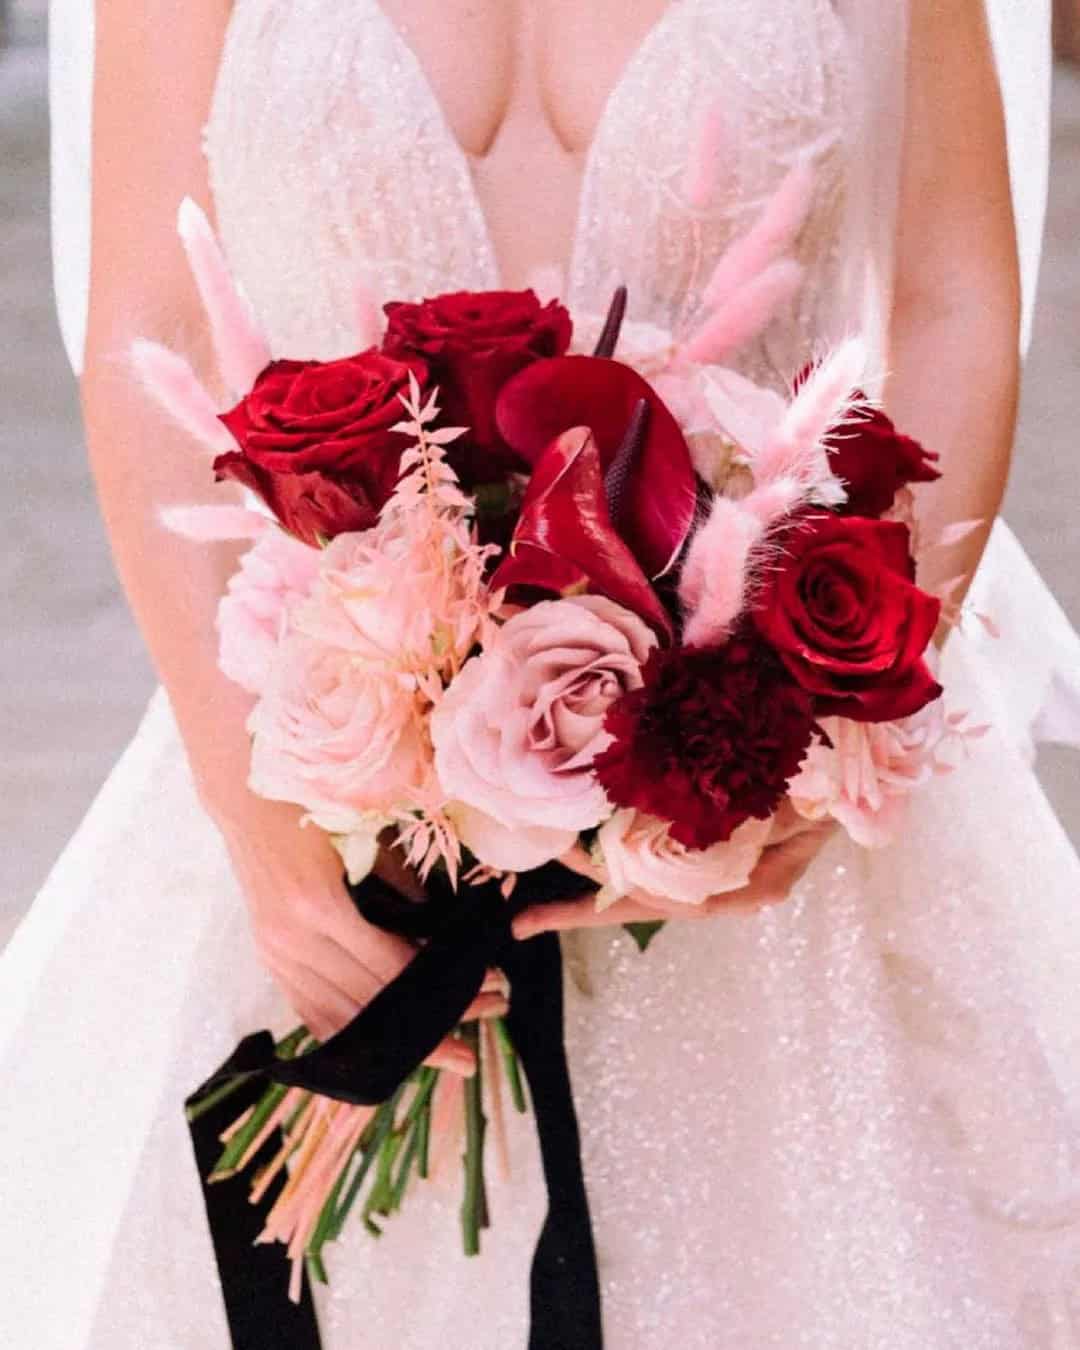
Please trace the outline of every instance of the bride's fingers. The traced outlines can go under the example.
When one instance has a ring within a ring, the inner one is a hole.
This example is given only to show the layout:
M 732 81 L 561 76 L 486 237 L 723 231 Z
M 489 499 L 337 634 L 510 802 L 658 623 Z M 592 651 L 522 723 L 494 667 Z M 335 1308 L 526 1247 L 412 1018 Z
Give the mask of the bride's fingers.
M 525 940 L 543 933 L 571 929 L 601 927 L 628 923 L 653 921 L 667 916 L 632 899 L 621 900 L 603 910 L 597 911 L 595 894 L 590 893 L 579 899 L 535 906 L 525 910 L 514 919 L 512 926 L 513 935 L 518 940 Z
M 476 1059 L 471 1049 L 463 1043 L 452 1038 L 447 1038 L 424 1062 L 427 1066 L 448 1071 L 462 1077 L 473 1077 L 476 1071 Z
M 831 826 L 827 825 L 804 831 L 765 851 L 748 885 L 726 896 L 715 897 L 706 904 L 713 913 L 725 906 L 740 909 L 757 909 L 784 901 L 820 851 L 825 841 L 833 831 Z
M 602 869 L 595 864 L 586 849 L 580 843 L 576 843 L 559 859 L 563 865 L 592 881 L 602 884 L 604 879 Z
M 320 1041 L 326 1040 L 354 1017 L 359 1006 L 353 999 L 314 971 L 296 964 L 277 971 L 277 979 L 290 1003 L 309 1031 Z
M 509 990 L 509 982 L 506 976 L 500 969 L 491 969 L 487 972 L 480 993 L 498 993 L 505 996 Z
M 466 1022 L 488 1018 L 505 1016 L 509 1010 L 509 1001 L 503 993 L 481 993 L 468 1008 L 461 1019 Z

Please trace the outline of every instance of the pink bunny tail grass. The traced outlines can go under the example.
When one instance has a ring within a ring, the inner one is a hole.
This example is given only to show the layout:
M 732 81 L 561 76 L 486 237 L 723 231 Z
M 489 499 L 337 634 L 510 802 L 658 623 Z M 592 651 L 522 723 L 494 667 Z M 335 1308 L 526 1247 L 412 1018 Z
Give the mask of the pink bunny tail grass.
M 693 539 L 679 584 L 679 594 L 685 617 L 683 640 L 686 645 L 713 646 L 725 641 L 744 606 L 752 551 L 762 536 L 764 525 L 755 514 L 744 509 L 741 503 L 719 495 L 714 501 L 709 518 Z
M 804 270 L 800 264 L 790 260 L 782 260 L 773 264 L 742 286 L 721 305 L 682 346 L 679 355 L 682 360 L 702 364 L 718 364 L 729 353 L 758 334 L 769 322 L 777 310 L 796 295 L 803 281 Z
M 784 477 L 756 488 L 739 502 L 741 509 L 758 520 L 764 531 L 787 516 L 806 500 L 807 490 L 804 484 L 792 477 Z
M 686 170 L 683 182 L 683 197 L 693 210 L 705 210 L 714 196 L 719 175 L 720 159 L 726 140 L 727 127 L 722 105 L 718 98 L 706 103 L 699 111 L 689 147 Z
M 378 345 L 382 336 L 384 324 L 383 314 L 374 293 L 364 281 L 358 280 L 354 288 L 354 314 L 358 349 L 365 350 L 372 346 Z
M 838 347 L 810 373 L 793 399 L 772 439 L 754 459 L 752 466 L 756 483 L 763 484 L 785 477 L 795 478 L 806 486 L 809 495 L 825 505 L 835 505 L 845 500 L 842 487 L 831 471 L 824 443 L 826 435 L 846 422 L 855 404 L 857 389 L 865 374 L 867 355 L 864 343 L 858 339 L 849 339 Z
M 209 320 L 221 373 L 229 387 L 239 395 L 246 394 L 271 358 L 267 343 L 256 324 L 246 300 L 239 293 L 230 275 L 218 241 L 205 214 L 190 197 L 184 197 L 178 212 L 178 230 L 203 304 Z
M 236 506 L 191 505 L 161 508 L 158 518 L 170 532 L 192 541 L 204 543 L 258 539 L 274 523 L 271 518 L 259 512 Z
M 215 454 L 225 453 L 235 448 L 235 441 L 218 417 L 213 401 L 189 364 L 183 357 L 158 343 L 137 338 L 130 347 L 130 357 L 137 376 L 145 388 L 166 412 L 195 439 Z
M 806 221 L 813 196 L 814 175 L 809 162 L 804 160 L 796 164 L 767 203 L 757 221 L 746 234 L 731 245 L 721 257 L 703 293 L 705 306 L 715 307 L 725 302 L 751 278 L 758 275 L 792 249 Z

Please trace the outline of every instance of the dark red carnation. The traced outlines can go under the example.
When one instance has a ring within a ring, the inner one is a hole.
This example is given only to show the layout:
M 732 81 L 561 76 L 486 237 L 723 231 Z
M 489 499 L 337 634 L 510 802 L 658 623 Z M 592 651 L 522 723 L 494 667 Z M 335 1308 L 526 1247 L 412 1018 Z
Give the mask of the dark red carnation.
M 916 587 L 907 526 L 894 522 L 820 515 L 804 518 L 785 536 L 783 561 L 769 573 L 751 615 L 758 631 L 776 650 L 794 678 L 815 697 L 817 712 L 870 722 L 894 720 L 913 714 L 942 693 L 923 659 L 940 618 L 940 602 Z
M 410 438 L 391 429 L 404 415 L 398 395 L 407 391 L 410 372 L 424 384 L 427 370 L 420 359 L 400 361 L 373 350 L 330 362 L 274 361 L 259 374 L 250 393 L 220 418 L 238 442 L 238 450 L 219 456 L 213 464 L 217 477 L 237 480 L 260 495 L 288 531 L 311 544 L 344 532 L 368 528 L 375 523 L 399 476 L 400 458 Z
M 793 681 L 769 649 L 751 633 L 737 636 L 721 648 L 655 648 L 643 670 L 643 686 L 620 697 L 609 710 L 604 725 L 615 741 L 593 761 L 596 775 L 614 804 L 639 810 L 671 822 L 670 835 L 688 847 L 705 848 L 726 839 L 749 818 L 767 819 L 778 807 L 810 744 L 815 725 L 812 698 Z
M 839 509 L 840 514 L 878 519 L 890 510 L 900 489 L 914 482 L 934 482 L 942 476 L 934 464 L 938 457 L 936 453 L 927 450 L 917 441 L 899 432 L 889 417 L 880 409 L 864 408 L 855 419 L 833 433 L 827 440 L 831 469 L 846 484 L 847 500 Z
M 528 467 L 506 444 L 495 425 L 495 399 L 506 381 L 537 359 L 562 355 L 569 347 L 573 328 L 566 308 L 555 300 L 543 306 L 532 289 L 523 291 L 461 292 L 446 294 L 417 303 L 391 302 L 384 307 L 389 322 L 382 349 L 392 356 L 421 356 L 430 366 L 433 381 L 438 384 L 444 422 L 469 427 L 469 433 L 452 446 L 447 456 L 466 486 L 501 481 L 508 473 Z

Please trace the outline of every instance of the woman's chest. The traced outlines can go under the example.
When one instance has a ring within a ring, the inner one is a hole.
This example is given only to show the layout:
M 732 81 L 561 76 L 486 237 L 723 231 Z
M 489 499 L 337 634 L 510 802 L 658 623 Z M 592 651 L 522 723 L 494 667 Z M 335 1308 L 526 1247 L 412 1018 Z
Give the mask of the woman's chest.
M 584 261 L 597 247 L 641 277 L 682 264 L 671 255 L 671 238 L 696 231 L 705 250 L 715 249 L 808 144 L 822 161 L 823 180 L 834 179 L 845 114 L 843 39 L 829 0 L 600 0 L 594 5 L 492 0 L 352 0 L 235 0 L 204 141 L 219 221 L 230 258 L 278 343 L 328 356 L 348 344 L 349 305 L 341 296 L 343 280 L 362 271 L 381 295 L 524 283 L 533 265 L 561 264 L 570 293 L 589 270 Z M 723 131 L 712 148 L 715 191 L 707 210 L 689 211 L 679 192 L 704 107 L 717 108 Z

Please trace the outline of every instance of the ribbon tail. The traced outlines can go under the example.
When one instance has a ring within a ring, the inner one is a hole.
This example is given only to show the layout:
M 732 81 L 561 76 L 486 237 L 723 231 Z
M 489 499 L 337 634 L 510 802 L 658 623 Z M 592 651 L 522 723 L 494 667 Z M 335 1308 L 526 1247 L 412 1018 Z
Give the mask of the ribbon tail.
M 283 1295 L 283 1261 L 277 1244 L 255 1244 L 264 1223 L 266 1207 L 274 1204 L 289 1175 L 284 1170 L 269 1188 L 264 1206 L 256 1207 L 247 1202 L 248 1183 L 241 1176 L 213 1183 L 207 1180 L 221 1152 L 220 1135 L 237 1115 L 258 1101 L 267 1087 L 264 1073 L 247 1068 L 248 1058 L 260 1058 L 265 1046 L 250 1036 L 189 1101 L 189 1105 L 213 1086 L 243 1073 L 247 1077 L 240 1087 L 188 1123 L 215 1252 L 233 1350 L 321 1350 L 317 1316 L 309 1282 L 303 1284 L 300 1300 L 296 1305 Z M 254 1158 L 256 1169 L 270 1163 L 279 1144 L 273 1135 Z M 274 1044 L 268 1033 L 260 1033 L 269 1041 L 271 1054 Z
M 580 1151 L 580 1138 L 564 1044 L 562 959 L 558 937 L 550 933 L 523 943 L 512 944 L 503 955 L 503 967 L 513 986 L 508 1025 L 530 1086 L 550 1206 L 535 1251 L 531 1276 L 531 1328 L 528 1350 L 603 1350 L 598 1270 Z

